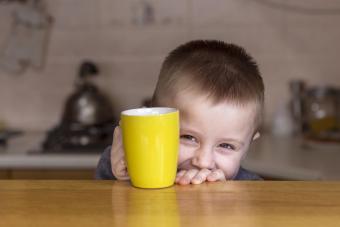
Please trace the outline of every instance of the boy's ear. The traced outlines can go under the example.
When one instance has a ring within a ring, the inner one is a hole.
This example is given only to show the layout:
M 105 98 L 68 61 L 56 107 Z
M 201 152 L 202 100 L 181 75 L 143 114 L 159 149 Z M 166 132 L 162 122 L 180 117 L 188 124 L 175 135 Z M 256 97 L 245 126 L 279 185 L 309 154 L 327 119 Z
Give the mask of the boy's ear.
M 256 132 L 255 135 L 254 135 L 252 140 L 254 141 L 255 140 L 259 138 L 260 137 L 260 133 L 258 132 Z

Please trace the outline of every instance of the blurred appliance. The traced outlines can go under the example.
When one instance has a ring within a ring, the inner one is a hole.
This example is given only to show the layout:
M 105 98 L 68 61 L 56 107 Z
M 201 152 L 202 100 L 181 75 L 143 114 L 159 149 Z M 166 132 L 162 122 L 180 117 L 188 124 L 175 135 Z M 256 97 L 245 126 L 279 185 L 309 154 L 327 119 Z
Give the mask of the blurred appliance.
M 92 61 L 86 61 L 81 64 L 78 77 L 75 84 L 76 89 L 73 94 L 67 99 L 63 115 L 60 124 L 49 131 L 42 145 L 45 152 L 70 152 L 74 151 L 87 152 L 103 152 L 101 150 L 112 143 L 112 137 L 114 128 L 117 124 L 110 101 L 91 81 L 92 77 L 96 76 L 99 72 L 97 67 Z
M 305 85 L 304 81 L 300 80 L 291 80 L 289 84 L 291 96 L 291 100 L 290 105 L 292 121 L 294 125 L 292 130 L 296 133 L 302 133 L 304 129 L 303 108 L 303 101 L 305 90 Z
M 5 122 L 0 119 L 0 148 L 5 147 L 7 146 L 8 140 L 12 138 L 20 135 L 23 134 L 23 131 L 14 129 L 10 129 L 6 126 Z
M 7 145 L 8 140 L 12 138 L 20 135 L 24 133 L 23 132 L 19 130 L 15 130 L 3 129 L 0 128 L 0 147 L 6 147 Z
M 340 102 L 337 100 L 339 95 L 340 90 L 334 87 L 326 86 L 315 86 L 317 87 L 312 87 L 306 90 L 303 100 L 303 116 L 305 123 L 305 129 L 304 134 L 307 139 L 314 140 L 322 142 L 331 142 L 340 143 L 340 129 L 338 123 L 339 119 L 338 119 L 340 107 L 338 106 Z

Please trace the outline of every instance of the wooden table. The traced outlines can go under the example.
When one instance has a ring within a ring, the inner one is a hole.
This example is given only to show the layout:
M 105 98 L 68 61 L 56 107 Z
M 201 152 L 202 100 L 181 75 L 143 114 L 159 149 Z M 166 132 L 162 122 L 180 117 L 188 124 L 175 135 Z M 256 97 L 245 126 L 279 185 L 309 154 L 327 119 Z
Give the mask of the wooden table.
M 244 182 L 208 183 L 200 185 L 176 186 L 164 189 L 151 190 L 133 188 L 128 182 L 98 181 L 23 181 L 14 180 L 10 181 L 0 181 L 0 227 L 27 226 L 49 227 L 54 226 L 99 226 L 112 227 L 135 226 L 162 227 L 193 226 L 197 227 L 204 226 L 310 226 L 340 226 L 340 182 L 304 182 L 284 181 Z

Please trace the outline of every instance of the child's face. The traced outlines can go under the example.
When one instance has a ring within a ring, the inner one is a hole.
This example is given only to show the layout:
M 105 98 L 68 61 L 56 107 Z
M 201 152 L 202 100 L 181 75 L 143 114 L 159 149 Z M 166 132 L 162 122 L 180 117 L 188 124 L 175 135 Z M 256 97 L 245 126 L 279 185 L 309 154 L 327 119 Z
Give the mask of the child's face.
M 178 160 L 178 170 L 201 169 L 222 169 L 227 179 L 233 178 L 237 173 L 242 159 L 245 155 L 253 138 L 254 131 L 255 105 L 250 104 L 242 106 L 238 106 L 226 103 L 214 104 L 209 101 L 206 97 L 195 95 L 189 92 L 182 92 L 177 96 L 175 100 L 171 101 L 171 105 L 180 110 L 180 148 Z

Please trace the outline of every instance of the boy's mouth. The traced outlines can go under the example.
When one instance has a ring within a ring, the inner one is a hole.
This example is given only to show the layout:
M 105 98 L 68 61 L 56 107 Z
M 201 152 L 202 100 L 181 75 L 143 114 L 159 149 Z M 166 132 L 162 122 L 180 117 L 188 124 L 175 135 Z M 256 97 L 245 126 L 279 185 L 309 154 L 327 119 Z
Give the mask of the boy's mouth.
M 187 170 L 196 169 L 198 170 L 202 169 L 196 166 L 192 165 L 192 161 L 193 160 L 189 159 L 187 160 L 186 160 L 178 165 L 178 167 L 177 171 L 183 170 Z M 215 167 L 215 168 L 211 170 L 214 170 L 218 168 Z
M 191 162 L 192 162 L 191 159 L 187 159 L 189 160 L 186 160 L 178 165 L 178 171 L 183 170 L 198 169 L 197 167 L 192 165 Z

